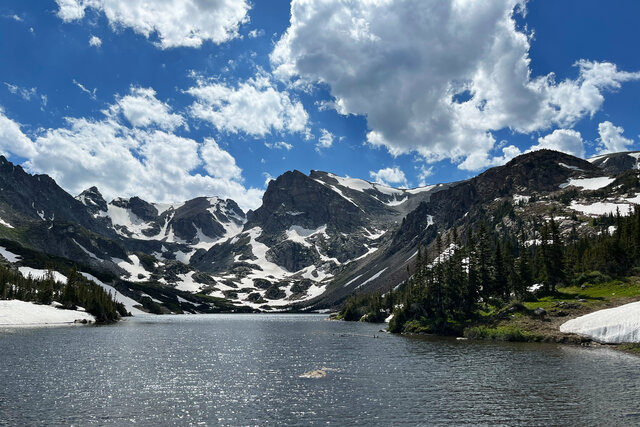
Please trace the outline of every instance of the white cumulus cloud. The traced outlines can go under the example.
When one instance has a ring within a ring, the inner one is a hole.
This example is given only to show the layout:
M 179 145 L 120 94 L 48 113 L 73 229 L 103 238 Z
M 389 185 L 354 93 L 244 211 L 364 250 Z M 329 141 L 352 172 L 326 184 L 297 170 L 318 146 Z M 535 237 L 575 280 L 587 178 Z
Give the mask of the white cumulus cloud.
M 155 97 L 156 93 L 154 89 L 150 88 L 131 87 L 129 94 L 122 97 L 117 97 L 116 103 L 111 106 L 109 110 L 109 114 L 117 116 L 120 112 L 134 127 L 147 127 L 152 125 L 156 125 L 162 129 L 169 130 L 173 130 L 178 127 L 185 125 L 184 118 L 178 114 L 171 113 L 171 107 L 166 103 L 162 102 Z
M 321 134 L 316 145 L 316 150 L 318 150 L 331 147 L 333 145 L 334 139 L 334 135 L 329 131 L 325 129 L 320 129 Z
M 5 115 L 4 110 L 0 106 L 0 152 L 4 155 L 11 153 L 21 157 L 29 157 L 35 154 L 36 152 L 33 142 L 23 133 L 19 124 Z
M 619 152 L 628 151 L 633 144 L 633 140 L 622 136 L 624 130 L 622 127 L 614 126 L 609 120 L 598 124 L 599 139 L 598 153 L 602 154 Z
M 127 27 L 148 38 L 157 35 L 158 40 L 157 45 L 163 49 L 178 47 L 200 47 L 204 41 L 211 41 L 217 44 L 221 44 L 239 36 L 239 26 L 249 20 L 247 13 L 251 6 L 246 0 L 219 0 L 213 1 L 191 0 L 159 0 L 155 1 L 137 0 L 56 0 L 58 7 L 57 15 L 66 23 L 84 18 L 86 9 L 90 8 L 104 13 L 111 26 L 115 29 Z
M 397 167 L 392 168 L 388 167 L 375 171 L 370 171 L 370 177 L 377 183 L 385 185 L 399 184 L 406 188 L 407 182 L 406 177 L 403 171 Z
M 640 73 L 622 72 L 612 63 L 581 60 L 576 63 L 577 77 L 557 82 L 554 75 L 532 76 L 529 54 L 531 35 L 516 26 L 514 15 L 524 8 L 524 1 L 514 0 L 467 1 L 463 0 L 369 0 L 357 2 L 292 0 L 290 26 L 277 43 L 270 57 L 275 76 L 294 86 L 305 86 L 318 83 L 327 85 L 333 99 L 322 104 L 342 114 L 365 115 L 369 129 L 366 141 L 373 146 L 384 146 L 394 155 L 416 152 L 430 162 L 450 157 L 463 169 L 473 170 L 505 161 L 516 151 L 511 146 L 496 157 L 490 153 L 497 147 L 493 132 L 507 128 L 514 132 L 527 134 L 532 132 L 571 127 L 584 116 L 591 116 L 601 108 L 606 91 L 618 89 L 624 81 L 640 79 Z
M 143 118 L 130 119 L 113 112 L 122 108 L 119 104 L 123 98 L 117 98 L 115 103 L 105 110 L 104 118 L 97 120 L 82 118 L 66 118 L 66 126 L 41 130 L 31 137 L 25 134 L 18 123 L 8 117 L 0 109 L 0 151 L 27 159 L 24 165 L 29 172 L 49 174 L 70 193 L 75 194 L 95 184 L 107 198 L 138 196 L 150 201 L 167 202 L 185 200 L 199 196 L 216 196 L 235 199 L 243 209 L 254 209 L 259 206 L 263 191 L 255 188 L 246 188 L 243 182 L 242 171 L 235 163 L 235 159 L 212 139 L 205 139 L 201 142 L 172 134 L 167 127 L 137 127 L 133 124 L 138 120 L 147 123 Z M 197 171 L 201 168 L 208 173 L 204 174 Z
M 292 149 L 293 145 L 288 143 L 284 141 L 279 141 L 277 142 L 271 143 L 265 142 L 265 144 L 264 144 L 267 148 L 274 149 L 283 149 L 288 151 Z
M 200 149 L 201 156 L 204 162 L 204 167 L 210 176 L 217 178 L 226 178 L 241 181 L 242 179 L 242 170 L 237 166 L 234 158 L 226 151 L 220 148 L 216 141 L 212 138 L 206 138 Z
M 92 35 L 89 40 L 89 45 L 93 47 L 99 47 L 102 45 L 102 41 L 99 37 Z
M 555 129 L 552 133 L 538 139 L 538 144 L 530 148 L 529 151 L 533 151 L 541 149 L 549 149 L 564 152 L 582 158 L 585 156 L 585 151 L 584 142 L 580 133 L 580 132 L 570 129 Z
M 211 81 L 199 78 L 196 86 L 187 89 L 186 93 L 192 95 L 196 100 L 189 109 L 192 116 L 209 122 L 222 131 L 233 133 L 241 132 L 255 136 L 263 136 L 275 132 L 307 132 L 308 115 L 301 102 L 293 98 L 288 91 L 280 91 L 266 74 L 261 73 L 256 76 L 238 84 L 234 87 L 221 82 Z

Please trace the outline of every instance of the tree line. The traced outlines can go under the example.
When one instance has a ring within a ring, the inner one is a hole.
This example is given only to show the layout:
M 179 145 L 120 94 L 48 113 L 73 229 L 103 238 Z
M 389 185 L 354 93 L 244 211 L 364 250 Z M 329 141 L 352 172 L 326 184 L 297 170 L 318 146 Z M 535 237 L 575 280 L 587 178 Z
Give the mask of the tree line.
M 561 235 L 558 224 L 554 219 L 542 220 L 533 226 L 536 238 L 527 240 L 526 233 L 499 232 L 480 221 L 474 229 L 467 229 L 463 238 L 455 227 L 447 233 L 438 235 L 431 251 L 418 248 L 413 274 L 395 290 L 387 292 L 352 296 L 339 315 L 346 320 L 358 320 L 381 321 L 392 311 L 394 315 L 389 327 L 392 332 L 402 332 L 408 322 L 418 322 L 424 329 L 444 334 L 478 315 L 479 310 L 500 307 L 512 302 L 534 299 L 533 290 L 538 295 L 554 294 L 559 287 L 606 280 L 611 277 L 624 277 L 633 273 L 633 269 L 640 266 L 640 209 L 636 209 L 626 217 L 618 213 L 592 220 L 598 232 L 593 236 L 580 235 L 575 227 Z
M 75 266 L 67 272 L 67 284 L 55 281 L 53 270 L 49 269 L 43 278 L 35 278 L 30 275 L 24 277 L 19 271 L 0 265 L 0 299 L 15 299 L 48 305 L 54 302 L 61 303 L 61 308 L 74 310 L 78 307 L 82 307 L 89 313 L 96 317 L 97 322 L 102 323 L 114 322 L 122 316 L 129 315 L 124 305 L 114 300 L 110 292 L 106 292 L 102 287 L 88 280 L 78 273 Z

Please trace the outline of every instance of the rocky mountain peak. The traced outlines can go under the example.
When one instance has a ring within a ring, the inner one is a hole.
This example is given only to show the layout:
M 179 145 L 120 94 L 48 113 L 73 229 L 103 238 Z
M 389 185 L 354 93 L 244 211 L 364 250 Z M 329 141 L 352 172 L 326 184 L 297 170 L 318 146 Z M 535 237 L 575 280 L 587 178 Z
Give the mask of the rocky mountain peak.
M 119 198 L 115 199 L 110 203 L 113 205 L 121 208 L 128 209 L 139 218 L 145 221 L 152 221 L 158 217 L 158 211 L 156 207 L 140 198 L 135 196 L 129 199 Z
M 99 212 L 103 212 L 107 211 L 107 203 L 100 192 L 96 186 L 92 186 L 81 193 L 75 198 L 83 203 L 92 214 L 96 214 Z
M 310 229 L 314 229 L 326 225 L 345 232 L 352 231 L 363 223 L 363 211 L 353 201 L 301 172 L 294 170 L 285 173 L 269 183 L 268 187 L 263 197 L 263 203 L 261 207 L 249 214 L 247 227 L 260 226 L 266 233 L 277 233 L 285 231 L 292 225 L 298 225 Z

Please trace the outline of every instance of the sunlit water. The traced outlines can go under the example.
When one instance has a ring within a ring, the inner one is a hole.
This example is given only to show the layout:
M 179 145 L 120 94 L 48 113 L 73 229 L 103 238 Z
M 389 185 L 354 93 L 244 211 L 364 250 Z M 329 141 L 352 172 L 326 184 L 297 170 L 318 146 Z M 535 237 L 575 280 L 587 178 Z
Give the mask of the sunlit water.
M 595 349 L 556 345 L 487 343 L 446 339 L 417 339 L 378 333 L 379 325 L 327 321 L 318 315 L 202 315 L 194 316 L 166 316 L 129 320 L 109 327 L 70 327 L 0 330 L 0 425 L 83 425 L 92 424 L 135 425 L 200 424 L 208 425 L 319 424 L 349 425 L 434 424 L 620 425 L 640 423 L 640 358 L 603 348 Z M 318 379 L 300 378 L 304 372 L 326 367 L 327 377 Z

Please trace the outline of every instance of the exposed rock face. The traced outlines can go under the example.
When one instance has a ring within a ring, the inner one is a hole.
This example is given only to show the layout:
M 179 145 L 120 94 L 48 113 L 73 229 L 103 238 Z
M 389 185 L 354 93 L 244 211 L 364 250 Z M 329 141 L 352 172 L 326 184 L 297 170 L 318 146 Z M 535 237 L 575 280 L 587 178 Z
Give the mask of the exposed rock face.
M 287 172 L 269 183 L 268 187 L 263 197 L 263 205 L 255 211 L 250 213 L 248 217 L 247 227 L 260 226 L 267 234 L 275 234 L 283 232 L 293 225 L 297 225 L 309 229 L 314 229 L 324 225 L 329 225 L 341 232 L 352 232 L 359 226 L 364 224 L 363 211 L 356 205 L 325 186 L 298 171 Z
M 200 270 L 215 273 L 223 273 L 232 269 L 234 265 L 242 262 L 246 264 L 250 262 L 256 258 L 251 251 L 250 240 L 248 236 L 242 234 L 234 239 L 230 239 L 216 245 L 207 251 L 202 250 L 195 253 L 190 260 L 190 264 Z
M 151 221 L 155 220 L 158 216 L 158 210 L 151 204 L 147 202 L 136 196 L 129 199 L 117 198 L 110 203 L 115 206 L 130 210 L 134 214 L 139 218 L 145 221 Z
M 314 264 L 319 260 L 319 254 L 315 251 L 298 243 L 287 240 L 284 240 L 271 247 L 267 253 L 267 259 L 283 267 L 292 273 Z
M 7 161 L 5 157 L 0 156 L 0 203 L 5 220 L 13 220 L 17 222 L 25 220 L 50 221 L 54 220 L 72 222 L 91 230 L 105 231 L 100 223 L 93 218 L 82 203 L 77 200 L 60 188 L 51 177 L 44 175 L 31 175 L 25 172 L 22 168 Z
M 84 191 L 75 198 L 84 204 L 89 212 L 94 215 L 98 214 L 99 212 L 103 212 L 107 211 L 107 203 L 100 192 L 97 187 L 93 186 L 88 189 Z
M 219 239 L 225 235 L 225 229 L 216 216 L 210 211 L 212 204 L 208 198 L 200 197 L 187 202 L 174 211 L 170 219 L 167 217 L 171 214 L 167 211 L 164 216 L 170 223 L 171 227 L 178 238 L 191 243 L 195 243 L 199 236 L 205 236 L 212 239 Z M 229 219 L 221 209 L 219 205 L 213 205 L 218 211 L 221 218 L 227 222 L 231 221 L 236 218 Z M 239 211 L 239 216 L 244 217 L 243 211 Z
M 429 222 L 436 222 L 441 230 L 449 228 L 458 220 L 478 206 L 498 198 L 518 194 L 529 194 L 556 191 L 570 178 L 598 176 L 602 173 L 598 168 L 587 161 L 559 152 L 548 150 L 540 150 L 517 157 L 503 166 L 492 168 L 474 178 L 434 193 L 428 202 L 424 202 L 408 215 L 394 238 L 394 245 L 404 245 L 425 231 Z M 429 235 L 426 240 L 430 241 L 436 235 Z
M 616 175 L 624 171 L 634 169 L 638 169 L 640 154 L 640 152 L 631 152 L 629 153 L 615 153 L 606 155 L 598 156 L 591 160 L 592 164 L 611 176 Z

